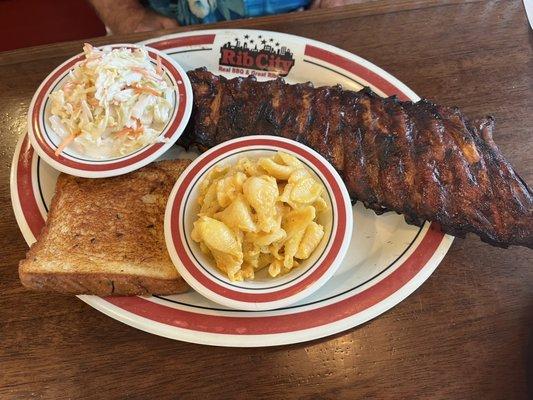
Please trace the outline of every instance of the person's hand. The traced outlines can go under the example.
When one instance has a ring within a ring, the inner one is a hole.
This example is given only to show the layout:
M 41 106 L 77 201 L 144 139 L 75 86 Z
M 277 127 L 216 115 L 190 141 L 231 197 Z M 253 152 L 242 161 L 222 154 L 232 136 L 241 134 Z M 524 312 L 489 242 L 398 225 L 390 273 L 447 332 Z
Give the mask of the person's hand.
M 141 32 L 148 31 L 174 28 L 179 26 L 178 22 L 173 19 L 159 14 L 149 10 L 143 10 L 144 14 L 134 29 L 135 32 Z
M 110 31 L 115 34 L 119 34 L 148 31 L 173 28 L 180 25 L 173 19 L 159 14 L 142 6 L 138 0 L 89 0 L 96 10 L 101 19 Z

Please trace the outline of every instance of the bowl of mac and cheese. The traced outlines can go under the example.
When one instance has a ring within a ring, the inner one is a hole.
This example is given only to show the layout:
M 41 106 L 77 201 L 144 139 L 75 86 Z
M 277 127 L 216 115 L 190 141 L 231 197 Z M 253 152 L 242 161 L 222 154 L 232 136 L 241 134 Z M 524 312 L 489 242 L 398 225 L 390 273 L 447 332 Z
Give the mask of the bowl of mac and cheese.
M 165 233 L 169 252 L 179 272 L 193 288 L 211 300 L 229 307 L 254 310 L 278 308 L 294 303 L 316 290 L 332 276 L 343 258 L 351 237 L 353 220 L 350 200 L 343 182 L 330 164 L 313 150 L 295 141 L 269 136 L 248 136 L 221 144 L 198 157 L 180 177 L 169 199 L 165 220 Z

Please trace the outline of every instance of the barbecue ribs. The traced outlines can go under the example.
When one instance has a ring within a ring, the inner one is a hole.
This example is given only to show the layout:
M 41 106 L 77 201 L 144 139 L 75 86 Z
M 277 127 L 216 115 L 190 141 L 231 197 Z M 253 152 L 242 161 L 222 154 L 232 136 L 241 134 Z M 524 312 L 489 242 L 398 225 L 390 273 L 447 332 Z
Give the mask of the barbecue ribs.
M 471 122 L 456 108 L 443 107 L 424 100 L 418 102 L 400 101 L 396 97 L 382 98 L 366 88 L 358 92 L 343 90 L 340 86 L 315 88 L 309 83 L 290 85 L 280 79 L 259 83 L 254 77 L 227 79 L 202 69 L 189 71 L 194 93 L 193 119 L 184 137 L 183 144 L 209 148 L 232 138 L 253 134 L 282 136 L 306 144 L 324 156 L 340 173 L 353 200 L 359 200 L 379 214 L 388 211 L 402 213 L 408 223 L 420 225 L 426 220 L 438 222 L 442 230 L 453 235 L 462 236 L 469 232 L 479 235 L 481 239 L 496 246 L 521 245 L 533 248 L 533 204 L 531 191 L 502 155 L 492 139 L 494 120 L 490 117 Z

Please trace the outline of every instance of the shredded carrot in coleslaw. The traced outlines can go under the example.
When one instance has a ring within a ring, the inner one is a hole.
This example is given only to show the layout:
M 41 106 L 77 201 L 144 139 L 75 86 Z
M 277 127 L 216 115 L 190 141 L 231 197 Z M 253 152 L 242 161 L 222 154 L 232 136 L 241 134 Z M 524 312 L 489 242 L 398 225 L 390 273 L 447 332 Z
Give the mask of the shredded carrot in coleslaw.
M 70 134 L 65 138 L 63 140 L 59 146 L 57 148 L 55 152 L 55 155 L 58 156 L 62 153 L 65 148 L 73 141 L 80 132 L 78 131 L 74 132 L 73 132 Z
M 146 93 L 151 94 L 155 96 L 160 96 L 161 94 L 160 92 L 154 89 L 149 87 L 145 87 L 134 85 L 132 87 L 135 92 L 142 93 Z
M 163 74 L 163 72 L 162 61 L 160 55 L 157 55 L 157 59 L 156 57 L 157 62 L 156 73 L 160 76 L 164 75 Z

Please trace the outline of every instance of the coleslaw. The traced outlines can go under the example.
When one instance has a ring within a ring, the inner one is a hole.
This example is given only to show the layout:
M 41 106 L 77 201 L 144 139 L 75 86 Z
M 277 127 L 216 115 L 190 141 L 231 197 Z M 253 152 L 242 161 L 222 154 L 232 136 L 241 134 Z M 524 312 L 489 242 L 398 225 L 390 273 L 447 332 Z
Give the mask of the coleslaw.
M 109 47 L 100 49 L 95 48 L 89 44 L 85 44 L 83 50 L 86 57 L 70 71 L 67 82 L 59 89 L 50 94 L 50 115 L 48 119 L 52 129 L 62 140 L 56 151 L 57 156 L 70 146 L 75 151 L 97 159 L 104 159 L 126 155 L 140 148 L 158 141 L 164 141 L 160 136 L 173 111 L 173 88 L 163 77 L 163 71 L 159 55 L 155 67 L 144 48 L 123 48 L 113 49 Z

